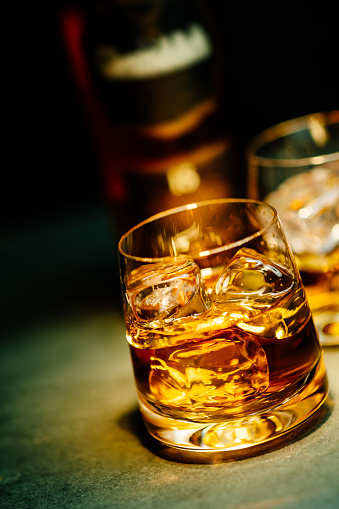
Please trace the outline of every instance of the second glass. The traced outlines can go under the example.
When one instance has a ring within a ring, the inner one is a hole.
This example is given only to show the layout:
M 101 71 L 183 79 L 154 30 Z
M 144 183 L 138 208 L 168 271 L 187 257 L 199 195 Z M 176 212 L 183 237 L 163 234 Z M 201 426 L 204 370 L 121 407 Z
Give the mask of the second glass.
M 250 198 L 259 199 L 271 204 L 276 208 L 298 265 L 321 341 L 323 345 L 339 345 L 339 110 L 308 115 L 280 123 L 262 132 L 253 140 L 248 149 L 249 183 L 248 194 Z
M 230 451 L 254 446 L 279 437 L 304 422 L 321 406 L 327 396 L 327 382 L 322 352 L 300 278 L 275 209 L 258 201 L 223 199 L 193 204 L 156 215 L 126 233 L 119 242 L 120 268 L 127 336 L 130 347 L 140 409 L 149 433 L 162 443 L 175 448 L 192 452 Z

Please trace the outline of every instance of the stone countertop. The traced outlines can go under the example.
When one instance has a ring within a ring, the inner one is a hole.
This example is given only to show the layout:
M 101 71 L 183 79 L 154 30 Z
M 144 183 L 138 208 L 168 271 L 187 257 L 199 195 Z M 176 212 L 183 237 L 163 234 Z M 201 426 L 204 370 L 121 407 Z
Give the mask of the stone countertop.
M 264 448 L 239 457 L 211 464 L 196 464 L 184 463 L 157 448 L 148 440 L 137 408 L 135 387 L 122 315 L 117 270 L 116 241 L 103 211 L 95 210 L 67 218 L 61 218 L 25 231 L 5 235 L 1 246 L 2 276 L 0 386 L 0 509 L 40 508 L 129 509 L 189 508 L 202 509 L 337 509 L 339 495 L 339 347 L 325 349 L 325 358 L 330 384 L 330 401 L 307 426 L 286 436 L 284 441 L 273 442 Z

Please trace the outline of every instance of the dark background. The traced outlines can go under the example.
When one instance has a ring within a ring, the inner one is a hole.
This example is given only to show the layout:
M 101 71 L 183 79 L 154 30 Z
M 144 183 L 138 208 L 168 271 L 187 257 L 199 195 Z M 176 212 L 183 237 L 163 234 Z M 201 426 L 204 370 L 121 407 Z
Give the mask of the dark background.
M 2 31 L 6 37 L 2 50 L 2 147 L 2 217 L 6 229 L 32 221 L 44 219 L 83 207 L 89 207 L 101 201 L 103 196 L 101 178 L 84 111 L 73 77 L 73 73 L 60 29 L 59 12 L 79 2 L 33 0 L 29 2 L 19 0 L 5 3 L 2 19 Z M 259 2 L 246 3 L 211 0 L 210 5 L 214 7 L 222 31 L 226 57 L 231 71 L 229 76 L 234 92 L 233 100 L 240 121 L 242 142 L 244 146 L 252 137 L 263 129 L 278 122 L 304 114 L 338 108 L 338 30 L 335 4 L 327 2 L 315 3 L 301 1 L 278 3 L 270 10 Z

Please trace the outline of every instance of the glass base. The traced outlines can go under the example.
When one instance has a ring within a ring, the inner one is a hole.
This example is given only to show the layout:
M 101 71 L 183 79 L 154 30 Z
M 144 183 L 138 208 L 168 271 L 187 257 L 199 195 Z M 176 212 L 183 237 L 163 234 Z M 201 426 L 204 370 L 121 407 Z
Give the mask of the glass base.
M 179 420 L 156 413 L 148 403 L 139 401 L 140 408 L 143 419 L 149 434 L 164 445 L 192 453 L 229 452 L 256 446 L 280 437 L 303 423 L 317 411 L 326 399 L 328 392 L 328 386 L 323 357 L 321 357 L 316 367 L 309 376 L 306 382 L 296 394 L 275 407 L 249 416 L 231 420 L 208 423 Z

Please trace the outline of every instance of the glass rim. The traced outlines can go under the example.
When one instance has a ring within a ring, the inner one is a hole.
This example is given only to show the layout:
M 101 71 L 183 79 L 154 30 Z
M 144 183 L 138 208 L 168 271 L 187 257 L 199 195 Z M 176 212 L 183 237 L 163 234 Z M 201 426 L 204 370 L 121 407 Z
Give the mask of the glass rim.
M 332 162 L 339 159 L 339 151 L 327 153 L 328 154 L 298 158 L 285 159 L 261 156 L 256 155 L 257 151 L 269 143 L 278 139 L 305 129 L 309 128 L 309 122 L 311 118 L 326 118 L 325 125 L 331 125 L 339 122 L 339 109 L 325 112 L 319 112 L 298 117 L 281 122 L 266 129 L 253 138 L 246 151 L 247 159 L 250 165 L 273 167 L 299 167 L 311 165 L 318 165 Z
M 218 254 L 240 246 L 262 235 L 271 227 L 274 222 L 278 221 L 278 215 L 276 209 L 271 205 L 259 200 L 244 198 L 221 198 L 219 199 L 213 199 L 196 202 L 165 210 L 149 217 L 136 225 L 123 234 L 118 243 L 118 251 L 124 258 L 135 261 L 149 263 L 155 263 L 164 261 L 175 258 L 181 257 L 186 255 L 169 255 L 162 257 L 155 257 L 137 256 L 130 254 L 124 252 L 122 245 L 126 238 L 132 233 L 146 225 L 165 217 L 185 211 L 192 210 L 210 205 L 227 204 L 238 203 L 259 205 L 272 211 L 272 217 L 268 224 L 254 233 L 239 240 L 204 251 L 199 252 L 199 258 Z

